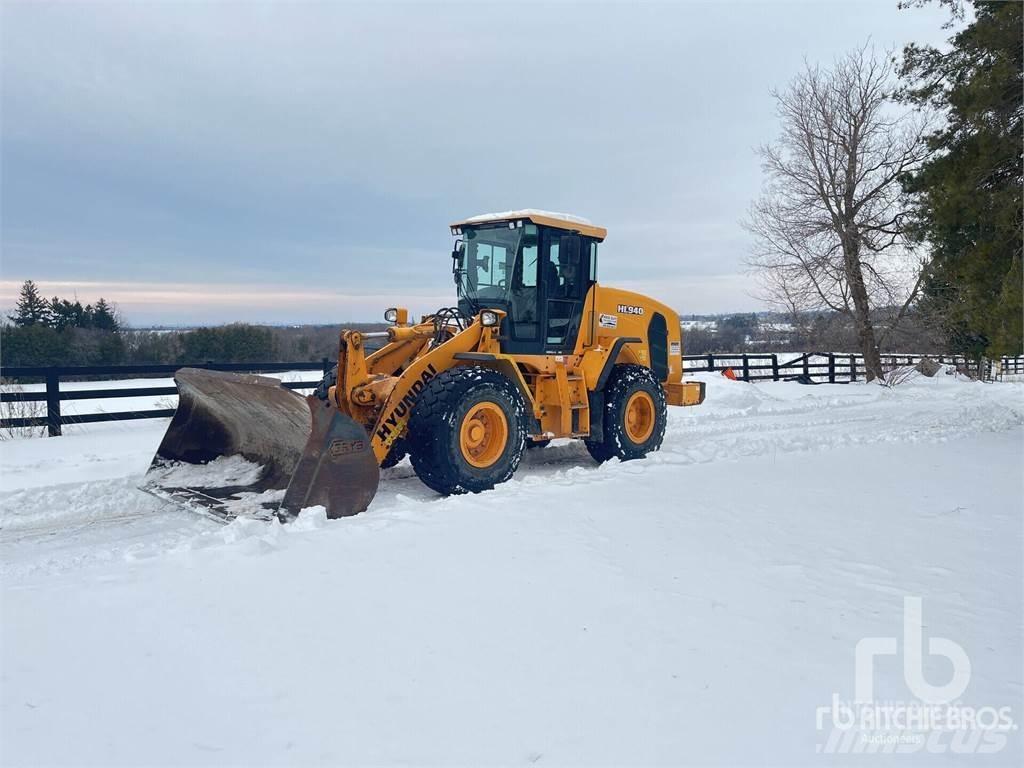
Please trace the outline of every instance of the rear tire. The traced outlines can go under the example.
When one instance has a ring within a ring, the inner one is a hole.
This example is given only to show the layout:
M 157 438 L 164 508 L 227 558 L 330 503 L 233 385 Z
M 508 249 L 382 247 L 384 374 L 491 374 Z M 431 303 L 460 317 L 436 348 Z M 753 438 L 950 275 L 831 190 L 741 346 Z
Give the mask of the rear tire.
M 518 466 L 526 443 L 524 400 L 516 385 L 500 372 L 478 366 L 461 366 L 443 372 L 430 381 L 418 397 L 409 421 L 406 442 L 414 470 L 425 485 L 442 494 L 478 493 L 508 480 Z
M 588 451 L 595 460 L 603 462 L 615 457 L 625 461 L 644 457 L 649 453 L 660 449 L 667 424 L 667 405 L 664 390 L 651 369 L 640 365 L 622 364 L 615 365 L 604 391 L 605 399 L 603 418 L 603 442 L 586 440 L 585 444 Z

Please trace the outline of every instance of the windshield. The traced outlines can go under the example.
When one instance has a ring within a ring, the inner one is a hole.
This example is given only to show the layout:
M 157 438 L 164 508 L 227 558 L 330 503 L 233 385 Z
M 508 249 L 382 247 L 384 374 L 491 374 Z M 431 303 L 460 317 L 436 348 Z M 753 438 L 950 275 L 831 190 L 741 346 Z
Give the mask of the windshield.
M 521 252 L 520 246 L 524 235 L 525 227 L 510 228 L 506 225 L 492 227 L 468 229 L 464 230 L 464 248 L 463 263 L 459 283 L 459 295 L 477 306 L 493 301 L 507 301 L 513 287 L 522 281 L 522 265 L 517 266 L 517 259 Z
M 473 315 L 488 307 L 503 309 L 509 313 L 509 330 L 513 339 L 519 341 L 536 340 L 539 333 L 538 315 L 539 233 L 537 225 L 528 222 L 510 229 L 507 224 L 463 228 L 463 246 L 457 278 L 460 310 Z

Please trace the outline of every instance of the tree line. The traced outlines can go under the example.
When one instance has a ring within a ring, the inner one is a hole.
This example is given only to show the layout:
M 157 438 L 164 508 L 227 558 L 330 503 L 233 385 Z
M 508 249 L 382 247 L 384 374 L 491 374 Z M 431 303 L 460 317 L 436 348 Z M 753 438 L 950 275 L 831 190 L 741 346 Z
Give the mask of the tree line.
M 778 314 L 763 318 L 755 314 L 745 313 L 722 316 L 683 329 L 683 350 L 685 355 L 746 353 L 805 352 L 856 352 L 860 350 L 856 329 L 847 316 L 835 312 L 810 312 L 796 315 Z M 950 353 L 948 342 L 928 321 L 921 312 L 908 312 L 898 327 L 879 344 L 880 353 L 908 353 L 938 355 Z M 882 322 L 882 312 L 872 317 L 873 322 Z
M 137 364 L 178 365 L 212 362 L 306 362 L 337 358 L 339 326 L 271 327 L 241 323 L 185 330 L 135 330 L 127 327 L 114 304 L 100 297 L 93 305 L 57 297 L 44 300 L 33 280 L 27 280 L 23 285 L 15 308 L 0 329 L 0 366 L 67 366 Z M 380 322 L 348 325 L 356 329 L 379 330 L 384 327 Z
M 123 361 L 126 353 L 125 339 L 122 333 L 122 322 L 114 306 L 101 297 L 96 303 L 83 305 L 77 298 L 73 301 L 55 296 L 48 300 L 43 298 L 33 280 L 27 280 L 23 285 L 14 312 L 7 316 L 7 321 L 0 330 L 0 365 L 32 365 L 115 364 Z
M 1021 3 L 972 0 L 972 20 L 950 38 L 948 51 L 909 43 L 898 58 L 879 54 L 867 45 L 840 58 L 830 68 L 809 64 L 786 86 L 773 93 L 782 130 L 777 140 L 759 149 L 766 182 L 745 223 L 756 241 L 750 260 L 762 278 L 763 298 L 797 318 L 815 312 L 839 315 L 852 328 L 870 378 L 883 378 L 879 352 L 908 321 L 931 328 L 949 351 L 976 357 L 1021 354 L 1024 347 L 1022 184 L 1024 175 L 1021 147 L 1024 142 L 1024 28 Z M 948 30 L 966 21 L 965 1 L 936 0 L 951 11 Z M 901 7 L 922 6 L 931 0 L 904 0 Z
M 60 331 L 70 328 L 87 329 L 115 332 L 119 330 L 122 324 L 113 307 L 101 296 L 95 305 L 87 304 L 83 306 L 77 297 L 74 302 L 54 296 L 51 300 L 44 299 L 33 281 L 28 279 L 23 284 L 15 310 L 8 318 L 18 328 L 45 327 Z

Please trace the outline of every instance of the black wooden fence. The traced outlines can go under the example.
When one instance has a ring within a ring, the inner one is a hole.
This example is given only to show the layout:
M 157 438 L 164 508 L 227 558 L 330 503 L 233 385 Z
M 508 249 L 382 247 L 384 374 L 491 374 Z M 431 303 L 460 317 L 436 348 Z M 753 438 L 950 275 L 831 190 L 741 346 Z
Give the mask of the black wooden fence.
M 25 402 L 46 402 L 46 416 L 6 416 L 0 419 L 0 429 L 46 426 L 49 436 L 60 436 L 62 425 L 153 418 L 170 418 L 175 409 L 150 409 L 139 411 L 121 411 L 86 414 L 61 415 L 61 401 L 153 396 L 173 396 L 177 394 L 176 386 L 107 388 L 64 390 L 60 388 L 61 381 L 106 376 L 117 379 L 132 375 L 150 376 L 162 374 L 173 375 L 182 365 L 118 365 L 113 366 L 39 367 L 8 367 L 1 371 L 4 380 L 44 379 L 45 392 L 10 391 L 0 393 L 0 403 Z M 253 373 L 277 373 L 289 371 L 316 371 L 316 380 L 282 383 L 286 387 L 292 389 L 312 389 L 318 385 L 324 373 L 335 364 L 324 357 L 321 362 L 258 363 L 219 363 L 192 364 L 187 367 L 212 370 Z
M 866 371 L 862 354 L 853 353 L 812 352 L 801 354 L 781 363 L 779 354 L 760 353 L 712 354 L 697 356 L 684 356 L 684 370 L 688 372 L 730 370 L 738 380 L 759 381 L 801 380 L 822 383 L 847 383 L 865 379 Z M 881 358 L 883 370 L 887 372 L 906 366 L 914 366 L 925 357 L 942 364 L 952 365 L 981 379 L 990 380 L 1004 376 L 1024 374 L 1024 357 L 1004 357 L 997 361 L 984 359 L 980 361 L 957 355 L 882 354 Z M 790 354 L 783 353 L 783 357 L 790 358 Z
M 60 389 L 61 381 L 99 377 L 122 378 L 129 376 L 173 375 L 182 365 L 121 365 L 117 366 L 55 367 L 9 367 L 0 372 L 6 381 L 43 379 L 46 389 L 41 392 L 10 391 L 0 392 L 0 404 L 46 402 L 46 416 L 9 416 L 10 406 L 3 407 L 4 417 L 0 419 L 0 430 L 46 426 L 49 436 L 60 436 L 62 425 L 154 418 L 170 418 L 175 410 L 170 408 L 63 415 L 61 411 L 61 401 L 176 395 L 176 386 L 79 389 L 74 390 Z M 753 382 L 760 381 L 799 380 L 820 383 L 847 383 L 865 379 L 865 370 L 862 355 L 839 353 L 806 353 L 781 362 L 778 354 L 712 354 L 683 357 L 685 372 L 724 372 L 729 369 L 737 379 Z M 319 362 L 251 363 L 224 364 L 210 363 L 188 366 L 212 370 L 257 373 L 277 373 L 289 371 L 308 371 L 316 373 L 310 380 L 284 383 L 285 387 L 293 389 L 311 389 L 317 386 L 323 374 L 335 364 L 325 357 Z M 998 361 L 984 361 L 980 364 L 960 356 L 928 356 L 940 363 L 955 365 L 983 378 L 1024 374 L 1024 357 L 1006 357 Z M 882 355 L 883 369 L 888 370 L 916 364 L 923 355 Z

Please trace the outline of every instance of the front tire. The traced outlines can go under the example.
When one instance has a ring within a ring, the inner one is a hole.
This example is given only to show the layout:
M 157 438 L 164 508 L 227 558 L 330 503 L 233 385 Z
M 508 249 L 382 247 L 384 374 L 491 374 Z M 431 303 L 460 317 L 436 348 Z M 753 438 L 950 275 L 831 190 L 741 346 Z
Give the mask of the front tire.
M 625 461 L 644 457 L 649 453 L 661 449 L 667 422 L 667 404 L 664 390 L 651 369 L 643 366 L 630 364 L 615 365 L 605 389 L 605 400 L 603 416 L 603 442 L 585 441 L 587 450 L 596 461 L 603 462 L 615 457 Z
M 388 454 L 385 459 L 381 464 L 382 469 L 392 468 L 401 462 L 407 454 L 406 436 L 399 436 L 392 444 Z
M 408 425 L 407 442 L 412 466 L 423 483 L 441 494 L 478 493 L 508 480 L 518 466 L 526 443 L 524 400 L 516 385 L 498 371 L 478 366 L 460 366 L 441 373 L 429 382 L 417 399 Z
M 407 454 L 406 439 L 402 434 L 393 443 L 388 454 L 380 465 L 382 469 L 392 468 L 402 461 Z M 314 394 L 321 400 L 326 401 L 329 395 L 329 388 L 337 384 L 337 376 L 338 368 L 336 364 L 331 370 L 325 373 L 318 387 L 314 390 Z

